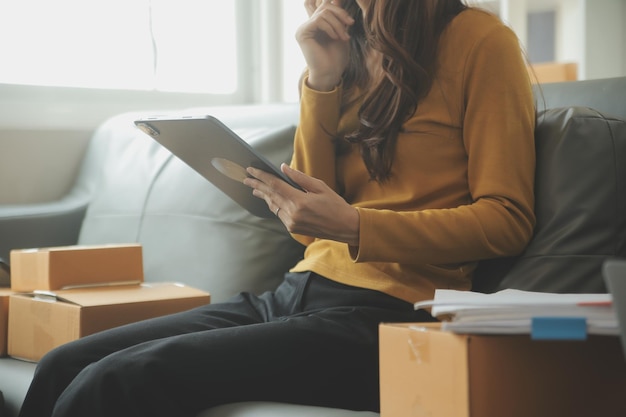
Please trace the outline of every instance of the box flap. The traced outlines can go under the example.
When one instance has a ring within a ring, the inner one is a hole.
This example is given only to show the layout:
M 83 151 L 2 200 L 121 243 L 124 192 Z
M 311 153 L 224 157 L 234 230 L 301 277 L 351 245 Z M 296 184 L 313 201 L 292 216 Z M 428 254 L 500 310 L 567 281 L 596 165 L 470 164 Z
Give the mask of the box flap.
M 144 283 L 140 285 L 114 286 L 94 288 L 85 288 L 54 291 L 57 299 L 85 307 L 134 303 L 138 303 L 157 300 L 188 298 L 209 295 L 206 292 L 180 283 Z
M 46 247 L 37 248 L 21 249 L 17 252 L 27 253 L 44 252 L 61 252 L 71 250 L 71 251 L 84 250 L 89 250 L 103 248 L 113 248 L 136 247 L 140 247 L 141 245 L 137 243 L 129 243 L 127 244 L 109 244 L 87 245 L 70 245 L 66 246 Z

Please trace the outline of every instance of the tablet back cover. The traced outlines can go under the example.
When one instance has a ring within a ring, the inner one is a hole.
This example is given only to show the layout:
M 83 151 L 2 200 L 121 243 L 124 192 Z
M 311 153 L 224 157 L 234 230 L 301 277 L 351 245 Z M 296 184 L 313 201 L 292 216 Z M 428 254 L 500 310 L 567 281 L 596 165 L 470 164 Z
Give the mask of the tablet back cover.
M 235 133 L 212 116 L 172 118 L 164 117 L 147 118 L 135 121 L 137 126 L 217 187 L 249 212 L 259 217 L 269 218 L 273 216 L 265 201 L 253 196 L 250 188 L 242 183 L 247 174 L 245 169 L 250 166 L 270 172 L 293 185 L 278 168 L 255 150 Z M 293 134 L 295 129 L 292 125 L 274 129 L 262 136 Z

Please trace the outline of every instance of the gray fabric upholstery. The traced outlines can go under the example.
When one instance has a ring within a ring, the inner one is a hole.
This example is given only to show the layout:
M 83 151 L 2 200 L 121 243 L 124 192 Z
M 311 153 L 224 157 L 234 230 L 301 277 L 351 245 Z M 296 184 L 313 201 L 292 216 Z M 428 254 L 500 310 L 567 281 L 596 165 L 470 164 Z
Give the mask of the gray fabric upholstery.
M 105 166 L 94 186 L 97 190 L 90 204 L 80 232 L 78 244 L 139 242 L 143 245 L 145 280 L 150 281 L 183 281 L 187 284 L 211 292 L 212 302 L 218 302 L 244 290 L 258 293 L 274 288 L 282 278 L 283 274 L 302 257 L 303 248 L 290 237 L 282 224 L 276 218 L 264 219 L 253 216 L 151 138 L 135 127 L 132 122 L 137 115 L 129 113 L 110 120 L 94 137 L 88 153 L 104 154 Z M 255 148 L 277 165 L 291 159 L 291 146 L 295 129 L 293 125 L 277 127 L 238 128 L 240 134 Z
M 35 370 L 35 364 L 6 357 L 0 359 L 0 389 L 3 393 L 5 401 L 4 414 L 7 417 L 17 416 L 19 409 L 27 390 Z
M 267 402 L 241 402 L 216 407 L 199 414 L 197 417 L 379 417 L 378 413 L 363 411 L 359 412 L 355 411 L 321 407 L 305 406 L 281 403 Z
M 59 201 L 37 205 L 22 205 L 0 206 L 0 257 L 9 261 L 11 249 L 53 246 L 74 244 L 77 240 L 80 229 L 89 201 L 89 194 L 75 193 Z
M 626 77 L 611 78 L 546 84 L 535 87 L 535 94 L 538 111 L 554 108 L 576 106 L 587 107 L 592 108 L 604 114 L 608 117 L 616 117 L 626 121 L 626 101 L 624 98 L 626 90 Z

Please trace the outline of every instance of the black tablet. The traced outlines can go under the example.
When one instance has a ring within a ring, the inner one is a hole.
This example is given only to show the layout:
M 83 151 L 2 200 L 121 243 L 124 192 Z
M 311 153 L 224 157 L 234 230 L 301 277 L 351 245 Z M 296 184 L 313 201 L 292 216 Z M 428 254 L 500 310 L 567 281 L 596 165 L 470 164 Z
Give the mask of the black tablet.
M 236 202 L 256 216 L 269 218 L 274 216 L 267 206 L 266 202 L 252 195 L 252 189 L 242 183 L 247 176 L 246 167 L 254 167 L 273 174 L 300 190 L 280 169 L 252 148 L 249 144 L 216 118 L 209 115 L 201 116 L 182 116 L 178 117 L 166 116 L 148 117 L 134 121 L 135 125 L 212 183 Z M 288 134 L 285 130 L 293 131 L 293 127 L 283 127 L 269 133 L 280 135 Z

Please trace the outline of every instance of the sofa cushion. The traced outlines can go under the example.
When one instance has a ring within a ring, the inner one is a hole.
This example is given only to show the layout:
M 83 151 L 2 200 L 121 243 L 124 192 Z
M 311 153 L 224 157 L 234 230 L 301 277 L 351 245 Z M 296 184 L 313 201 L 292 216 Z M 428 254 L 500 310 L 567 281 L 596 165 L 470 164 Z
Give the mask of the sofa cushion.
M 537 158 L 535 189 L 537 222 L 534 235 L 524 253 L 518 258 L 483 262 L 478 270 L 474 285 L 475 290 L 487 292 L 506 288 L 550 292 L 606 292 L 601 271 L 602 262 L 608 258 L 626 256 L 626 122 L 584 107 L 546 109 L 538 115 L 535 139 Z
M 98 162 L 102 168 L 95 186 L 95 193 L 84 220 L 79 238 L 79 244 L 137 242 L 143 245 L 145 281 L 178 281 L 211 292 L 213 302 L 221 301 L 241 291 L 262 292 L 275 287 L 289 268 L 302 256 L 303 247 L 292 239 L 278 219 L 263 219 L 253 216 L 155 141 L 135 127 L 132 122 L 138 115 L 121 115 L 105 123 L 93 139 L 89 152 L 94 152 L 106 160 Z M 292 126 L 261 126 L 236 129 L 249 143 L 275 164 L 290 161 L 294 129 Z
M 250 402 L 232 403 L 212 408 L 207 411 L 200 413 L 197 417 L 380 417 L 379 413 L 367 411 L 355 411 L 332 408 L 281 403 L 265 402 L 259 402 L 254 401 Z

